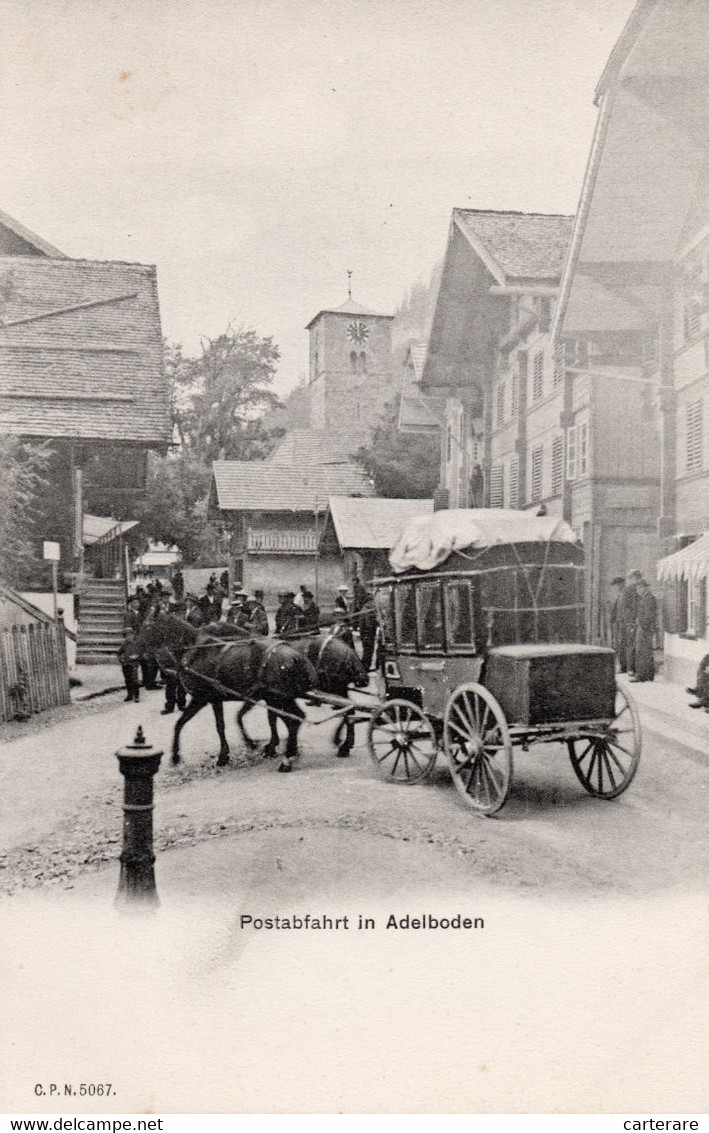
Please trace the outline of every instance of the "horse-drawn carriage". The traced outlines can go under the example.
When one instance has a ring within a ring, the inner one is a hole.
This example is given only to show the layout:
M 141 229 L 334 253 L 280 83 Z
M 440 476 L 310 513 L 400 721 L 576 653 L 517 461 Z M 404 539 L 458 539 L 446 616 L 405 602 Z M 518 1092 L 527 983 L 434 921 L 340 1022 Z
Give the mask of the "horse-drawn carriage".
M 384 673 L 387 700 L 370 712 L 368 748 L 379 773 L 389 780 L 413 785 L 430 773 L 442 746 L 456 787 L 469 807 L 483 816 L 495 813 L 505 804 L 513 779 L 513 747 L 526 751 L 534 743 L 564 744 L 578 779 L 591 796 L 614 799 L 628 787 L 637 771 L 641 744 L 639 717 L 631 699 L 615 680 L 615 654 L 611 648 L 583 644 L 585 633 L 583 552 L 572 529 L 561 520 L 505 510 L 441 511 L 410 522 L 390 554 L 392 576 L 375 579 L 375 599 L 384 652 Z

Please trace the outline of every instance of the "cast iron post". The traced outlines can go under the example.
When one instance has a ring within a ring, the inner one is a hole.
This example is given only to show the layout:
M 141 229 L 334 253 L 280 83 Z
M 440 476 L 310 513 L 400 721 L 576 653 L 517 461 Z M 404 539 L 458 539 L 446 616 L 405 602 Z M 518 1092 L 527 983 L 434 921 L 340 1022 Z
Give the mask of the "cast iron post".
M 155 856 L 153 852 L 153 777 L 158 770 L 163 752 L 147 744 L 141 725 L 139 726 L 133 743 L 116 751 L 121 774 L 125 777 L 124 792 L 123 850 L 120 857 L 121 867 L 116 902 L 122 908 L 139 904 L 156 906 L 159 902 L 156 887 L 154 869 Z

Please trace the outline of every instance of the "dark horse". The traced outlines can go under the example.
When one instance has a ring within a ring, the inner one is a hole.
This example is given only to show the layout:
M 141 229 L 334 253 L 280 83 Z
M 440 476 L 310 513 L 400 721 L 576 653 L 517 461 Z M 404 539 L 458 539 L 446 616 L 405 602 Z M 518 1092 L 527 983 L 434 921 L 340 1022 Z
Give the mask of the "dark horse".
M 288 642 L 305 656 L 315 669 L 317 677 L 316 689 L 346 699 L 351 685 L 362 689 L 368 685 L 368 675 L 354 650 L 338 636 L 317 636 L 295 638 Z M 352 718 L 355 711 L 354 707 L 343 715 L 332 739 L 338 749 L 338 757 L 348 757 L 354 745 L 354 724 Z
M 212 705 L 221 745 L 217 765 L 222 766 L 228 763 L 229 749 L 225 732 L 223 706 L 225 700 L 243 701 L 243 707 L 237 718 L 245 743 L 252 748 L 256 746 L 243 727 L 243 714 L 259 700 L 266 702 L 271 735 L 264 752 L 265 757 L 274 757 L 278 746 L 277 718 L 282 715 L 288 730 L 286 752 L 278 771 L 292 771 L 292 760 L 298 755 L 297 738 L 304 714 L 296 701 L 317 685 L 316 671 L 303 652 L 284 641 L 269 641 L 263 637 L 244 639 L 236 628 L 221 624 L 206 626 L 198 629 L 173 614 L 163 614 L 144 627 L 139 638 L 140 649 L 151 650 L 167 665 L 172 664 L 191 699 L 175 726 L 172 753 L 173 765 L 180 762 L 179 740 L 182 728 L 207 704 Z

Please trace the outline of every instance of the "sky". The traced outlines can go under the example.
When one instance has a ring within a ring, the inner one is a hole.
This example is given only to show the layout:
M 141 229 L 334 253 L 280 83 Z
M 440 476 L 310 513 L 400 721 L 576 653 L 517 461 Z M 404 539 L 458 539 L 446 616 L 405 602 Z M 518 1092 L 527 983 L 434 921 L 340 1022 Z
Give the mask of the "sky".
M 594 89 L 614 43 L 634 5 L 631 0 L 123 0 L 0 0 L 0 207 L 70 256 L 156 263 L 164 335 L 191 351 L 232 322 L 274 337 L 282 356 L 275 388 L 282 394 L 307 370 L 308 344 L 305 326 L 318 311 L 345 301 L 349 268 L 354 299 L 376 311 L 392 314 L 407 290 L 443 257 L 453 207 L 574 213 L 595 124 Z

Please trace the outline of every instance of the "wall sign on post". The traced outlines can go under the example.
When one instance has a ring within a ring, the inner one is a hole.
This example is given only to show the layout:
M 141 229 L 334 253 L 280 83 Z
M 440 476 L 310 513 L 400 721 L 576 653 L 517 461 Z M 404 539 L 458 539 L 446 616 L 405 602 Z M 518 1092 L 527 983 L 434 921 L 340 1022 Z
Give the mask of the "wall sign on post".
M 52 580 L 53 602 L 53 616 L 56 621 L 58 615 L 57 598 L 57 575 L 58 567 L 57 565 L 60 560 L 60 543 L 51 541 L 43 541 L 43 559 L 52 562 Z

